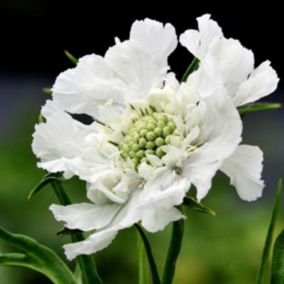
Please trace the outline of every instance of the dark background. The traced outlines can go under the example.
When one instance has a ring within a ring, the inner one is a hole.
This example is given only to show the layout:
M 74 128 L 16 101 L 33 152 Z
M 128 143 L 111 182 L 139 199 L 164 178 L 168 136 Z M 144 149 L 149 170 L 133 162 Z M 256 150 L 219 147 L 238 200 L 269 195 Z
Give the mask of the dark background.
M 114 42 L 114 37 L 118 36 L 122 40 L 127 39 L 130 27 L 134 20 L 148 17 L 164 22 L 170 22 L 175 26 L 178 35 L 187 29 L 197 27 L 195 18 L 205 13 L 210 13 L 223 29 L 225 36 L 239 39 L 244 46 L 253 50 L 257 64 L 269 58 L 281 79 L 283 75 L 283 10 L 278 3 L 269 0 L 263 4 L 250 2 L 230 1 L 222 2 L 186 1 L 157 2 L 133 1 L 129 4 L 121 1 L 113 3 L 109 1 L 83 1 L 71 2 L 44 0 L 0 0 L 0 225 L 16 232 L 24 233 L 53 248 L 63 257 L 62 244 L 69 241 L 65 239 L 58 239 L 55 234 L 63 227 L 52 216 L 48 209 L 49 204 L 57 202 L 51 190 L 47 189 L 37 196 L 33 201 L 27 202 L 26 198 L 30 190 L 43 176 L 43 172 L 36 168 L 36 160 L 31 151 L 31 137 L 41 106 L 48 97 L 41 92 L 42 87 L 51 86 L 59 72 L 73 66 L 62 52 L 65 48 L 77 57 L 92 53 L 103 54 Z M 207 205 L 217 211 L 217 218 L 191 213 L 187 221 L 184 244 L 178 268 L 175 284 L 245 284 L 254 283 L 256 273 L 269 220 L 278 177 L 283 176 L 284 138 L 283 124 L 284 114 L 283 110 L 278 111 L 249 114 L 244 121 L 244 143 L 261 146 L 265 157 L 263 174 L 266 186 L 263 196 L 259 201 L 250 203 L 241 201 L 229 184 L 229 180 L 220 174 L 214 181 L 214 187 L 203 202 Z M 135 231 L 130 229 L 121 232 L 111 246 L 96 255 L 99 269 L 106 284 L 137 284 L 137 261 Z M 51 283 L 43 277 L 26 269 L 7 268 L 0 267 L 0 284 L 18 284 Z M 160 269 L 163 265 L 169 234 L 169 227 L 165 232 L 149 235 Z M 170 59 L 170 65 L 180 78 L 193 57 L 180 45 Z M 67 183 L 66 187 L 73 200 L 84 200 L 84 183 L 74 180 Z M 283 102 L 283 85 L 281 81 L 278 90 L 263 101 Z M 14 251 L 7 244 L 0 241 L 0 251 Z M 284 228 L 283 213 L 278 223 L 277 232 Z
M 77 3 L 45 0 L 9 0 L 0 1 L 0 40 L 1 61 L 0 68 L 1 72 L 20 72 L 43 73 L 53 77 L 66 66 L 66 60 L 62 53 L 65 48 L 77 56 L 92 53 L 104 54 L 107 48 L 113 44 L 114 37 L 119 36 L 122 40 L 127 38 L 130 26 L 134 20 L 148 17 L 164 22 L 170 22 L 175 26 L 179 34 L 187 29 L 196 27 L 195 18 L 205 13 L 211 13 L 213 18 L 218 21 L 227 37 L 240 39 L 243 45 L 255 51 L 257 62 L 269 58 L 280 75 L 283 74 L 283 30 L 283 9 L 277 4 L 272 1 L 267 1 L 262 4 L 260 0 L 256 5 L 249 1 L 243 3 L 239 1 L 227 1 L 223 4 L 219 1 L 209 4 L 203 1 L 189 1 L 181 2 L 177 1 L 158 3 L 160 2 L 132 1 L 129 5 L 122 1 L 117 1 L 113 3 L 106 1 L 77 1 Z M 173 56 L 171 62 L 174 69 L 180 74 L 188 64 L 188 53 L 181 47 L 179 52 Z

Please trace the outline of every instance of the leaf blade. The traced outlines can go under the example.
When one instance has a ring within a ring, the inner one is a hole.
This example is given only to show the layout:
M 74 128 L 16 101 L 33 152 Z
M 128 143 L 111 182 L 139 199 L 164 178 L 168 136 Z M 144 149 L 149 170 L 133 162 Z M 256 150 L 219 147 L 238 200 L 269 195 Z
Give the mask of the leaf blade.
M 283 284 L 284 282 L 284 230 L 283 230 L 276 239 L 273 252 L 272 266 L 271 277 L 271 284 Z
M 282 185 L 282 179 L 279 179 L 276 195 L 273 209 L 270 223 L 267 234 L 263 251 L 260 264 L 256 282 L 258 284 L 264 284 L 265 282 L 266 274 L 267 268 L 268 270 L 269 258 L 273 237 L 274 230 L 276 222 L 280 209 L 281 197 L 283 188 Z
M 33 239 L 29 237 L 24 235 L 16 234 L 10 232 L 0 227 L 0 238 L 7 242 L 11 245 L 17 248 L 24 253 L 10 253 L 0 254 L 0 265 L 18 266 L 23 267 L 29 268 L 39 272 L 43 274 L 56 284 L 66 284 L 64 283 L 76 284 L 76 280 L 74 276 L 67 266 L 59 257 L 56 253 L 49 248 L 39 243 Z

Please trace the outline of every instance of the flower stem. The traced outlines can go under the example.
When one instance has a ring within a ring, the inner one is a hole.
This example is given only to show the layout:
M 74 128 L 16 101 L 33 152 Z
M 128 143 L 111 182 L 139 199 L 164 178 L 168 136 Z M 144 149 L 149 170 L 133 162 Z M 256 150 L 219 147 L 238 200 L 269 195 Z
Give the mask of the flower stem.
M 162 282 L 162 284 L 171 284 L 173 280 L 175 272 L 176 264 L 181 248 L 184 231 L 184 220 L 182 219 L 173 223 L 172 232 L 171 238 L 166 261 Z
M 135 226 L 137 229 L 139 233 L 144 244 L 144 245 L 148 260 L 151 271 L 152 276 L 152 280 L 153 284 L 159 284 L 161 283 L 160 280 L 157 267 L 153 256 L 150 244 L 142 228 L 137 224 Z
M 148 284 L 149 277 L 148 276 L 149 273 L 148 268 L 147 255 L 144 246 L 144 244 L 139 232 L 137 230 L 137 241 L 138 259 L 138 283 L 141 284 Z
M 103 282 L 102 281 L 99 276 L 97 271 L 96 264 L 93 257 L 91 256 L 82 255 L 77 257 L 77 261 L 82 272 L 83 279 L 83 283 L 86 284 L 100 284 Z M 51 185 L 61 205 L 67 205 L 71 204 L 71 200 L 70 199 L 66 193 L 61 183 L 57 181 L 53 181 L 52 180 Z M 71 237 L 72 242 L 77 242 L 85 240 L 83 234 L 72 234 Z
M 198 58 L 194 58 L 193 60 L 186 70 L 183 76 L 182 77 L 181 82 L 185 82 L 189 75 L 197 69 L 199 65 L 199 60 Z

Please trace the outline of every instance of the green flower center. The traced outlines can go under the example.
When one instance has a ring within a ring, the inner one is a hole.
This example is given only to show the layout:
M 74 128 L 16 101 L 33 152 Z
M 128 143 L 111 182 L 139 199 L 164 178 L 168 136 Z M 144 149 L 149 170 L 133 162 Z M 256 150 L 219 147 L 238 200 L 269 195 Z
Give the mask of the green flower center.
M 120 148 L 122 158 L 126 160 L 131 159 L 136 167 L 143 162 L 148 162 L 147 154 L 157 155 L 160 159 L 165 154 L 161 147 L 167 144 L 172 144 L 172 140 L 175 138 L 181 137 L 172 118 L 169 117 L 162 113 L 155 112 L 149 115 L 143 116 L 134 122 L 134 123 L 119 145 L 119 150 Z

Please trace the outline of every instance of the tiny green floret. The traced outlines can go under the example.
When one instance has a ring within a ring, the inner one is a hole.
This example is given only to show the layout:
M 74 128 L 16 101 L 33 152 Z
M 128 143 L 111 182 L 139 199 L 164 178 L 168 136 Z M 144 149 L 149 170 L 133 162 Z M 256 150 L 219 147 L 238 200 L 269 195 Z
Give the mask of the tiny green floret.
M 177 129 L 175 123 L 172 118 L 163 113 L 155 112 L 154 113 L 152 108 L 151 111 L 145 112 L 145 110 L 142 111 L 142 116 L 137 119 L 133 120 L 133 123 L 128 132 L 126 132 L 123 139 L 118 146 L 121 152 L 121 157 L 125 160 L 130 159 L 136 167 L 143 162 L 148 162 L 147 155 L 155 155 L 160 158 L 164 156 L 166 153 L 162 150 L 162 146 L 169 144 L 171 144 L 171 137 L 176 136 L 182 136 Z

